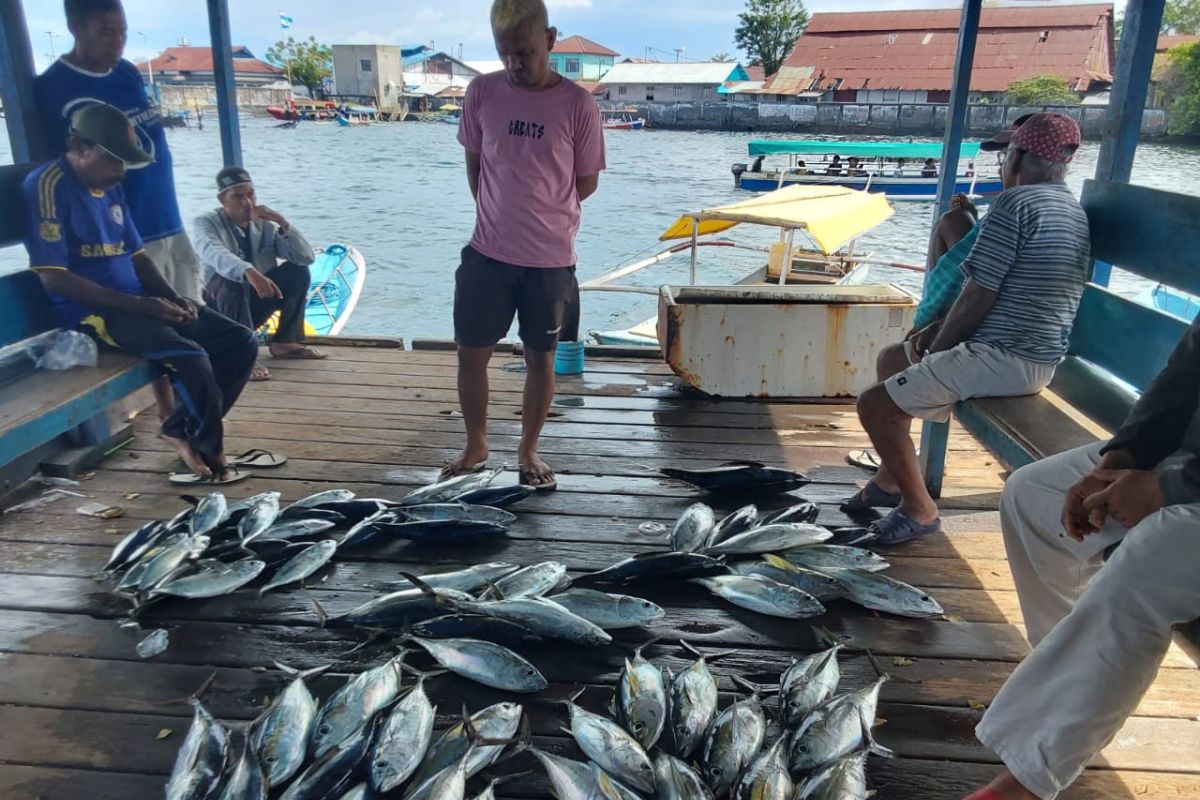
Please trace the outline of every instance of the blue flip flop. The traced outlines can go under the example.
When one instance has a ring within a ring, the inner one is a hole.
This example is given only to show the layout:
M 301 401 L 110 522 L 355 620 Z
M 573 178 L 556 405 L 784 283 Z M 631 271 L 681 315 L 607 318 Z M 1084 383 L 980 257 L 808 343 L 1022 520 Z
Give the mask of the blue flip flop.
M 890 494 L 880 488 L 874 480 L 870 480 L 861 491 L 842 500 L 839 507 L 841 511 L 848 513 L 862 512 L 876 508 L 894 508 L 900 505 L 902 498 L 900 493 Z
M 888 546 L 900 544 L 929 535 L 941 532 L 940 518 L 928 524 L 923 524 L 914 519 L 899 508 L 895 508 L 888 515 L 872 524 L 869 529 L 876 533 L 876 538 L 873 544 L 880 546 Z

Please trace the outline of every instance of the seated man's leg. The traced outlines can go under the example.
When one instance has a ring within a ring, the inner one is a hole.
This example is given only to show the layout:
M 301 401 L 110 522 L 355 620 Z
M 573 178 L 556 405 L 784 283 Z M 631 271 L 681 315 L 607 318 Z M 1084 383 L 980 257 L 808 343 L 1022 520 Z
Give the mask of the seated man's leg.
M 274 311 L 279 310 L 280 314 L 279 324 L 271 340 L 270 350 L 273 355 L 278 355 L 301 348 L 304 337 L 304 318 L 311 278 L 309 268 L 288 261 L 271 270 L 269 277 L 280 288 L 283 299 L 263 300 L 255 296 L 250 299 L 255 328 L 265 322 Z
M 207 308 L 202 308 L 195 322 L 180 327 L 180 332 L 194 340 L 206 353 L 216 376 L 219 393 L 220 411 L 222 418 L 232 408 L 245 387 L 257 357 L 259 344 L 254 331 Z
M 266 319 L 269 313 L 256 322 L 255 311 L 255 303 L 260 303 L 253 288 L 246 281 L 232 281 L 220 275 L 212 275 L 205 286 L 204 298 L 209 308 L 226 318 L 254 331 Z M 263 364 L 256 364 L 253 368 L 254 380 L 265 380 L 270 378 L 270 373 Z
M 1018 783 L 1038 797 L 1048 800 L 1072 784 L 1097 753 L 1112 740 L 1150 685 L 1170 645 L 1173 626 L 1200 617 L 1200 586 L 1194 574 L 1200 561 L 1200 504 L 1170 506 L 1152 515 L 1130 530 L 1110 561 L 1101 567 L 1069 614 L 1057 624 L 1009 678 L 977 728 L 978 739 L 999 755 Z

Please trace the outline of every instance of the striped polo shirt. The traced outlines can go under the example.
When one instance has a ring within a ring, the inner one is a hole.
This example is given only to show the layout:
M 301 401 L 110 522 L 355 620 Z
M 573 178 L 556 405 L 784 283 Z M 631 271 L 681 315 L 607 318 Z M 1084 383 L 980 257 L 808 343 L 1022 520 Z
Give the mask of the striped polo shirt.
M 1035 363 L 1056 364 L 1067 354 L 1068 339 L 1091 263 L 1088 218 L 1071 191 L 1064 183 L 1046 183 L 1007 189 L 992 204 L 991 209 L 982 222 L 975 245 L 962 266 L 965 275 L 980 286 L 998 295 L 992 308 L 970 340 L 994 346 Z

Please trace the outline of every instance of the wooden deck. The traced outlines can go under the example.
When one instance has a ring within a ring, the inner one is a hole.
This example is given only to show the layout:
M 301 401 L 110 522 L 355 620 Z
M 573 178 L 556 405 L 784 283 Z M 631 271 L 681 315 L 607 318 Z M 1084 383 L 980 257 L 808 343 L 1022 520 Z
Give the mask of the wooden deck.
M 864 474 L 844 464 L 844 453 L 868 444 L 851 406 L 700 401 L 679 391 L 665 367 L 653 361 L 591 359 L 586 378 L 562 381 L 558 395 L 582 398 L 582 406 L 557 405 L 545 433 L 543 453 L 560 472 L 560 492 L 525 501 L 506 547 L 462 551 L 406 548 L 340 561 L 325 582 L 259 599 L 252 592 L 212 601 L 162 606 L 144 624 L 161 624 L 172 633 L 169 651 L 146 663 L 133 654 L 138 634 L 117 627 L 125 606 L 93 580 L 119 536 L 143 520 L 169 516 L 182 507 L 164 476 L 175 460 L 154 436 L 152 414 L 137 420 L 137 441 L 109 459 L 76 490 L 126 508 L 126 518 L 107 522 L 78 515 L 76 499 L 0 518 L 0 784 L 10 800 L 158 798 L 191 718 L 184 699 L 217 670 L 204 702 L 222 720 L 251 720 L 284 682 L 271 661 L 303 667 L 332 663 L 343 672 L 362 668 L 345 633 L 317 628 L 310 597 L 337 614 L 371 596 L 362 585 L 408 570 L 480 560 L 562 560 L 575 572 L 595 569 L 665 544 L 637 530 L 646 521 L 670 522 L 693 498 L 686 488 L 652 474 L 660 465 L 708 466 L 738 458 L 803 469 L 816 481 L 800 493 L 825 505 L 821 522 L 846 524 L 835 505 Z M 1002 475 L 995 461 L 960 429 L 952 434 L 945 502 L 948 534 L 889 553 L 895 577 L 926 588 L 944 605 L 951 621 L 918 621 L 884 617 L 839 603 L 816 622 L 876 654 L 897 678 L 884 686 L 878 738 L 902 757 L 869 766 L 880 800 L 955 800 L 996 773 L 996 760 L 972 736 L 980 712 L 1027 649 L 995 514 Z M 290 463 L 228 490 L 231 499 L 274 488 L 290 501 L 324 488 L 347 487 L 368 496 L 397 497 L 428 481 L 461 442 L 452 353 L 335 348 L 326 363 L 270 363 L 275 378 L 250 388 L 229 420 L 230 452 L 261 446 L 288 454 Z M 1128 726 L 1066 798 L 1073 800 L 1200 797 L 1200 675 L 1186 654 L 1176 649 Z M 738 611 L 696 590 L 674 589 L 649 595 L 668 608 L 667 618 L 651 632 L 624 631 L 625 643 L 663 637 L 646 655 L 676 670 L 689 660 L 676 644 L 682 638 L 704 649 L 740 651 L 713 665 L 714 672 L 773 684 L 793 654 L 816 649 L 813 627 Z M 546 697 L 565 698 L 581 683 L 591 686 L 584 703 L 605 706 L 625 651 L 615 646 L 604 652 L 556 646 L 528 653 L 553 683 Z M 502 370 L 510 355 L 493 362 L 493 461 L 515 458 L 522 375 Z M 450 677 L 431 682 L 446 724 L 465 698 L 475 710 L 498 695 Z M 526 703 L 535 734 L 547 749 L 572 750 L 560 734 L 562 708 L 544 699 Z M 856 688 L 874 677 L 865 655 L 844 660 L 845 685 Z M 547 797 L 539 772 L 504 787 L 512 797 Z M 503 768 L 528 768 L 519 758 Z

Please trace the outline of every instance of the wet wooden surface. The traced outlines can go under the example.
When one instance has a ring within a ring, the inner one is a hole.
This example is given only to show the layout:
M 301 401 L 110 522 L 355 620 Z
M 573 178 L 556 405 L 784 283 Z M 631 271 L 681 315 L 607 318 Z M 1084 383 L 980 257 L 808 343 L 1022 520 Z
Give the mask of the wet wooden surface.
M 713 402 L 680 391 L 664 366 L 650 360 L 591 360 L 587 377 L 562 381 L 542 452 L 559 472 L 561 491 L 522 502 L 510 541 L 482 548 L 397 546 L 347 555 L 308 586 L 258 597 L 251 591 L 209 601 L 165 603 L 146 612 L 141 623 L 170 631 L 170 649 L 149 662 L 134 655 L 139 633 L 117 626 L 128 606 L 93 578 L 122 534 L 145 520 L 171 516 L 183 506 L 165 476 L 178 462 L 154 436 L 153 414 L 137 419 L 133 445 L 107 459 L 76 491 L 126 510 L 121 520 L 97 520 L 76 513 L 84 498 L 68 497 L 38 510 L 0 516 L 0 784 L 3 798 L 53 800 L 81 797 L 138 800 L 159 796 L 191 717 L 185 698 L 215 674 L 204 700 L 213 713 L 236 727 L 253 718 L 286 681 L 273 661 L 304 667 L 333 664 L 333 673 L 312 682 L 321 695 L 386 654 L 344 631 L 319 628 L 313 600 L 334 615 L 375 596 L 366 584 L 472 562 L 560 560 L 575 574 L 598 569 L 636 553 L 665 549 L 664 537 L 640 533 L 644 521 L 670 523 L 697 495 L 656 473 L 661 466 L 711 466 L 736 458 L 805 470 L 815 482 L 794 494 L 822 503 L 822 524 L 851 524 L 835 505 L 867 476 L 844 462 L 845 453 L 868 444 L 850 404 Z M 563 709 L 557 701 L 585 687 L 581 703 L 597 710 L 607 706 L 622 660 L 636 644 L 658 638 L 644 653 L 675 672 L 691 660 L 677 644 L 683 638 L 708 653 L 731 653 L 711 665 L 728 691 L 732 674 L 770 685 L 795 655 L 819 648 L 818 624 L 857 651 L 843 659 L 844 686 L 859 687 L 875 677 L 866 649 L 896 677 L 883 690 L 878 738 L 901 757 L 870 764 L 872 780 L 883 800 L 955 800 L 995 774 L 997 759 L 974 740 L 973 727 L 1007 675 L 1027 651 L 995 511 L 1004 476 L 993 458 L 963 431 L 952 432 L 943 511 L 948 533 L 887 554 L 893 576 L 929 590 L 946 608 L 948 620 L 920 621 L 881 616 L 839 601 L 818 620 L 791 623 L 737 610 L 690 586 L 657 588 L 647 595 L 669 611 L 652 629 L 622 631 L 606 650 L 542 644 L 522 649 L 552 683 L 545 695 L 525 702 L 536 743 L 570 755 L 574 746 L 562 737 Z M 275 379 L 251 386 L 228 420 L 230 453 L 261 446 L 288 455 L 290 463 L 226 490 L 231 499 L 273 488 L 289 502 L 325 488 L 346 487 L 366 496 L 397 498 L 430 480 L 461 443 L 451 353 L 332 348 L 328 362 L 268 362 Z M 1174 648 L 1134 717 L 1065 799 L 1200 798 L 1200 676 L 1188 655 Z M 513 356 L 497 355 L 493 371 L 493 464 L 515 463 L 522 379 Z M 447 725 L 464 701 L 473 709 L 511 697 L 444 676 L 428 684 Z M 538 772 L 503 787 L 510 797 L 547 797 Z M 522 756 L 499 769 L 519 772 L 531 766 Z M 797 498 L 786 496 L 762 505 L 783 506 Z

